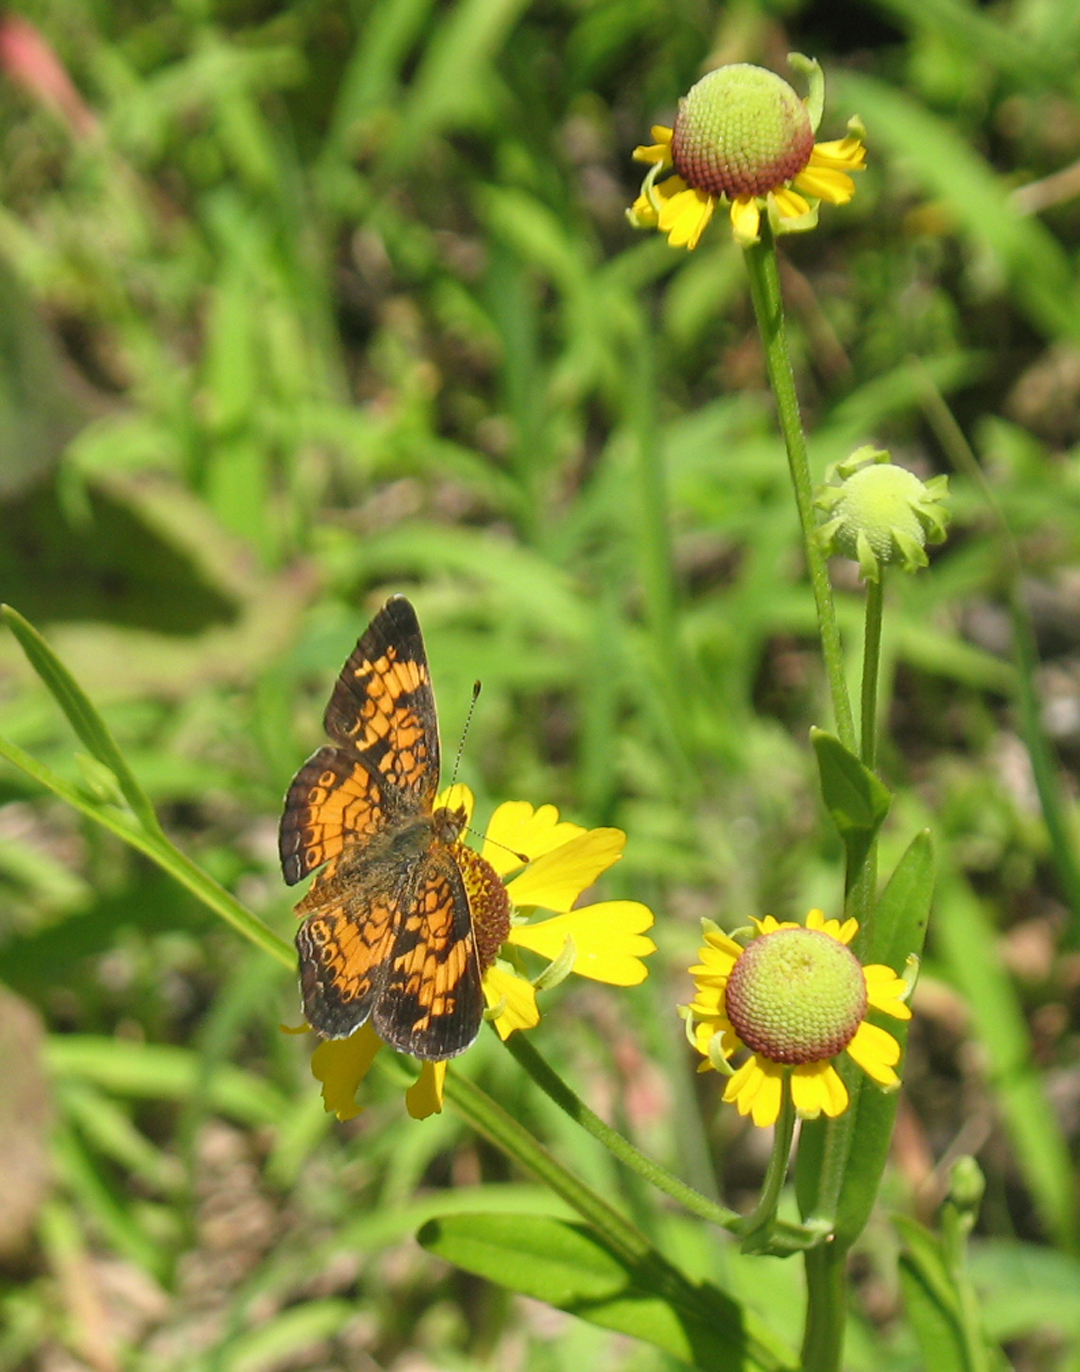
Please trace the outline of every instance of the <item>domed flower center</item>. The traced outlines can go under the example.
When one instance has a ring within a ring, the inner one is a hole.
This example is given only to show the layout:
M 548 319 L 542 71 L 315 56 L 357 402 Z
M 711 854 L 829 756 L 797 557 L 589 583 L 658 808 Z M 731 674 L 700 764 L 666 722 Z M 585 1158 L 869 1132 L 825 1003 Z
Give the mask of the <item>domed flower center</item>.
M 728 979 L 725 1002 L 728 1018 L 743 1043 L 772 1062 L 796 1065 L 831 1059 L 851 1042 L 867 1009 L 866 981 L 860 963 L 845 945 L 821 932 L 803 928 L 781 929 L 754 939 L 738 959 Z
M 774 73 L 749 64 L 730 64 L 706 74 L 680 101 L 673 131 L 672 156 L 677 173 L 692 187 L 733 200 L 741 196 L 757 196 L 775 190 L 798 174 L 807 164 L 814 145 L 814 135 L 807 108 L 790 85 Z

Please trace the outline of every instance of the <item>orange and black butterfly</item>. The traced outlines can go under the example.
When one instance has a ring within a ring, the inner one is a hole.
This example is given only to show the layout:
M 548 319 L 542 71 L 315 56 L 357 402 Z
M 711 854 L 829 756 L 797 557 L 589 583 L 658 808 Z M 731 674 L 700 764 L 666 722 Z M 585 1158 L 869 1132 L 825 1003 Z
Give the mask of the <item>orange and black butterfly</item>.
M 296 774 L 287 792 L 278 845 L 285 879 L 290 886 L 316 871 L 315 882 L 295 908 L 305 919 L 297 934 L 303 1004 L 308 1023 L 325 1038 L 346 1038 L 369 1019 L 384 1042 L 418 1058 L 440 1062 L 464 1051 L 477 1036 L 483 1015 L 482 977 L 509 927 L 509 906 L 504 886 L 488 863 L 459 840 L 467 819 L 463 809 L 435 808 L 440 758 L 437 717 L 424 645 L 415 611 L 406 597 L 394 596 L 375 617 L 341 670 L 323 719 L 332 745 L 320 748 Z

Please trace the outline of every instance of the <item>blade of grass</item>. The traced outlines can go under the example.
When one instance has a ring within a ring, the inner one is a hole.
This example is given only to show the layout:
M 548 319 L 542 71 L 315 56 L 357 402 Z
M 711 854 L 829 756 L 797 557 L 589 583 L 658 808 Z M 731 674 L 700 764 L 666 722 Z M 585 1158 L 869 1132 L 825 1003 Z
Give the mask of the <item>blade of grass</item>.
M 293 948 L 265 925 L 211 877 L 178 849 L 162 834 L 148 833 L 121 812 L 87 796 L 16 745 L 0 737 L 0 755 L 50 791 L 148 857 L 240 933 L 289 968 L 295 967 L 296 958 Z
M 152 804 L 126 763 L 109 730 L 74 678 L 35 628 L 10 605 L 0 605 L 0 614 L 15 635 L 32 666 L 58 703 L 78 736 L 93 756 L 112 772 L 125 799 L 144 830 L 149 834 L 165 838 Z

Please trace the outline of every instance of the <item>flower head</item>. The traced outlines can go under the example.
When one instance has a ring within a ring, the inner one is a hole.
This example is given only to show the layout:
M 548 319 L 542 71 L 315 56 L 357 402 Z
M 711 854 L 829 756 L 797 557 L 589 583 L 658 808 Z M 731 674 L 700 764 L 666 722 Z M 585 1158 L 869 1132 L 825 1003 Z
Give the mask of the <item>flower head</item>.
M 848 1093 L 831 1060 L 844 1051 L 878 1084 L 890 1090 L 900 1084 L 895 1069 L 901 1050 L 894 1036 L 865 1019 L 870 1009 L 908 1020 L 907 983 L 886 965 L 861 965 L 848 946 L 858 929 L 856 920 L 826 920 L 820 910 L 810 910 L 804 925 L 767 918 L 753 921 L 757 931 L 745 948 L 706 920 L 700 962 L 690 969 L 695 981 L 696 999 L 683 1009 L 690 1041 L 704 1058 L 698 1071 L 719 1070 L 731 1075 L 722 1098 L 764 1128 L 779 1117 L 785 1077 L 789 1077 L 793 1103 L 800 1118 L 836 1117 L 848 1106 Z M 733 1074 L 728 1059 L 745 1047 L 752 1054 Z
M 759 240 L 762 213 L 766 214 L 774 233 L 802 231 L 816 226 L 819 202 L 845 204 L 856 189 L 849 173 L 863 169 L 865 154 L 860 123 L 852 119 L 846 139 L 817 144 L 813 141 L 824 105 L 824 80 L 818 63 L 793 53 L 788 61 L 809 78 L 809 96 L 804 103 L 789 84 L 768 70 L 748 64 L 733 64 L 710 71 L 681 99 L 673 128 L 653 126 L 653 144 L 635 148 L 634 159 L 651 164 L 639 196 L 627 215 L 635 228 L 660 228 L 672 246 L 695 248 L 718 203 L 729 205 L 734 237 L 743 247 Z
M 656 950 L 645 932 L 653 923 L 652 911 L 638 901 L 606 901 L 574 908 L 582 892 L 621 857 L 626 835 L 614 827 L 590 830 L 560 819 L 556 807 L 518 801 L 501 804 L 491 816 L 479 855 L 457 840 L 459 865 L 469 872 L 485 872 L 497 883 L 510 911 L 509 931 L 500 929 L 501 946 L 480 951 L 487 1016 L 503 1040 L 516 1030 L 535 1027 L 540 1018 L 536 993 L 572 973 L 616 986 L 640 984 L 648 973 L 641 959 Z M 369 1020 L 347 1039 L 321 1041 L 312 1055 L 312 1072 L 322 1082 L 325 1108 L 345 1120 L 360 1113 L 354 1096 L 383 1043 Z M 423 1062 L 420 1075 L 405 1097 L 409 1113 L 419 1119 L 441 1110 L 447 1062 Z M 435 807 L 464 808 L 466 825 L 473 811 L 473 795 L 459 784 L 438 798 Z M 545 967 L 531 980 L 525 973 L 521 949 L 545 959 Z M 475 881 L 469 887 L 470 907 L 477 913 Z M 537 908 L 552 912 L 548 918 L 532 919 Z M 477 926 L 478 945 L 484 935 Z
M 927 565 L 926 543 L 937 544 L 945 540 L 949 513 L 944 501 L 948 492 L 948 477 L 939 475 L 924 483 L 913 472 L 893 464 L 889 453 L 867 445 L 855 451 L 851 457 L 828 468 L 825 485 L 815 493 L 815 504 L 830 517 L 818 529 L 818 536 L 827 549 L 858 561 L 863 579 L 877 582 L 884 566 L 899 564 L 911 572 Z

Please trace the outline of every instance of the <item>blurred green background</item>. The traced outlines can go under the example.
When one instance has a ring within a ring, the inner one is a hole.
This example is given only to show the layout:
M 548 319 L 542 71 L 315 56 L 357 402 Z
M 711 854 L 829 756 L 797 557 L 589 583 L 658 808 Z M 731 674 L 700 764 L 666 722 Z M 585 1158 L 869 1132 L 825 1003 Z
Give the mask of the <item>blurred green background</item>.
M 917 826 L 931 825 L 939 846 L 938 891 L 884 1207 L 859 1248 L 849 1362 L 857 1370 L 922 1366 L 898 1292 L 889 1209 L 932 1217 L 953 1158 L 975 1152 L 989 1181 L 973 1262 L 990 1329 L 1020 1369 L 1080 1368 L 1080 1286 L 1075 1159 L 1080 1128 L 1080 921 L 1041 813 L 1029 747 L 1052 755 L 1072 835 L 1080 748 L 1080 10 L 1073 0 L 321 0 L 40 0 L 0 14 L 0 595 L 43 630 L 102 711 L 175 841 L 287 938 L 294 922 L 274 854 L 279 802 L 291 774 L 321 740 L 320 715 L 338 666 L 385 595 L 404 590 L 419 608 L 451 755 L 478 676 L 484 687 L 459 772 L 487 811 L 502 798 L 556 803 L 574 821 L 624 827 L 627 855 L 603 888 L 653 905 L 659 951 L 642 988 L 567 987 L 551 996 L 535 1042 L 596 1108 L 690 1181 L 744 1205 L 760 1180 L 767 1142 L 718 1102 L 719 1079 L 695 1079 L 678 1018 L 704 914 L 734 929 L 755 915 L 839 910 L 842 854 L 818 799 L 807 728 L 830 723 L 792 503 L 740 259 L 719 220 L 692 255 L 625 224 L 641 174 L 629 154 L 705 69 L 732 60 L 784 71 L 790 49 L 820 58 L 829 81 L 824 139 L 863 117 L 870 163 L 849 208 L 824 207 L 819 231 L 783 240 L 783 278 L 815 472 L 871 440 L 923 475 L 951 473 L 955 527 L 929 572 L 890 583 L 884 648 L 888 727 L 881 766 L 897 797 L 883 843 L 885 872 Z M 552 1204 L 448 1113 L 419 1125 L 406 1118 L 398 1086 L 373 1077 L 358 1121 L 331 1125 L 309 1075 L 293 982 L 149 864 L 3 766 L 0 784 L 0 1372 L 347 1369 L 665 1372 L 663 1354 L 499 1292 L 425 1255 L 410 1236 L 434 1212 Z M 461 1065 L 691 1269 L 718 1280 L 797 1338 L 798 1265 L 740 1260 L 696 1223 L 652 1211 L 610 1161 L 551 1110 L 486 1031 Z M 72 780 L 90 785 L 72 734 L 8 633 L 0 639 L 0 732 Z M 1019 573 L 1000 519 L 1012 529 L 1041 666 L 1025 677 L 1009 615 Z M 834 565 L 855 665 L 862 597 L 850 565 Z

